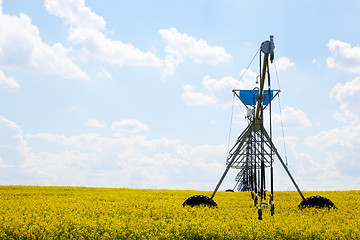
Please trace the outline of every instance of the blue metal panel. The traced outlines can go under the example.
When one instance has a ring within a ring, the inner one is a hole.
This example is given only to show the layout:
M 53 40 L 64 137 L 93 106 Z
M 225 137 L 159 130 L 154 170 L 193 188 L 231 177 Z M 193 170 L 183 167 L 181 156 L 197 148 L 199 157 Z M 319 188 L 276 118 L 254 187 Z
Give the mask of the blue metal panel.
M 242 101 L 245 105 L 249 105 L 253 106 L 256 105 L 256 94 L 260 91 L 258 90 L 239 90 L 239 96 Z M 270 90 L 270 97 L 269 94 L 269 90 L 264 90 L 264 94 L 265 98 L 263 102 L 264 105 L 266 105 L 272 100 L 273 96 L 273 90 Z

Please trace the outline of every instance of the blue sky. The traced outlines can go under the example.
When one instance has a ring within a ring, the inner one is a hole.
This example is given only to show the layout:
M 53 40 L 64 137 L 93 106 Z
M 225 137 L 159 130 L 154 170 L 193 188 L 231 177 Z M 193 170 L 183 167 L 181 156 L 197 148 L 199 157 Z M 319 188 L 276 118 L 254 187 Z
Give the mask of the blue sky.
M 232 121 L 233 88 L 252 89 L 259 71 L 258 55 L 242 79 L 238 81 L 263 41 L 274 35 L 277 78 L 274 64 L 270 69 L 273 89 L 281 89 L 280 98 L 274 100 L 274 141 L 281 154 L 285 157 L 284 142 L 290 170 L 302 190 L 359 189 L 360 179 L 360 39 L 358 13 L 359 1 L 169 1 L 61 0 L 30 1 L 24 0 L 1 0 L 0 7 L 0 184 L 92 186 L 213 190 L 223 172 L 228 149 L 246 126 L 244 115 L 245 108 L 235 100 Z M 281 166 L 277 163 L 275 171 L 275 190 L 295 190 Z M 222 185 L 222 190 L 235 186 L 234 178 L 237 172 L 232 170 Z M 283 122 L 285 138 L 282 138 L 281 118 Z

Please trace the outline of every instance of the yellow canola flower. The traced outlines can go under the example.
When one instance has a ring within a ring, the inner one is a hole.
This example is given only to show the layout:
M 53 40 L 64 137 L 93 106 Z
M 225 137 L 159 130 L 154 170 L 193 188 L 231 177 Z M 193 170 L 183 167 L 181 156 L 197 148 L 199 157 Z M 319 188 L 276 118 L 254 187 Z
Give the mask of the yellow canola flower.
M 168 190 L 157 190 L 105 188 L 61 187 L 9 186 L 0 186 L 0 239 L 360 239 L 360 203 L 360 191 L 340 191 L 304 192 L 305 196 L 321 195 L 327 197 L 335 203 L 338 209 L 305 209 L 301 210 L 297 207 L 301 200 L 297 192 L 275 192 L 275 215 L 271 217 L 270 208 L 263 208 L 263 221 L 257 220 L 257 209 L 254 205 L 248 192 L 218 192 L 215 198 L 218 208 L 197 207 L 193 208 L 181 206 L 188 197 L 199 194 L 210 196 L 211 192 Z

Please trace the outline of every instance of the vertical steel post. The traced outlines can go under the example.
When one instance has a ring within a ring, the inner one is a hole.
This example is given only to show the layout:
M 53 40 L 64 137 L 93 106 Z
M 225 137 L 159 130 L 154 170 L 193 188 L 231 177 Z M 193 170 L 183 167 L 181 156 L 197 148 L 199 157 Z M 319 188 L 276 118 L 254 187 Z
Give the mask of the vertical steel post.
M 261 78 L 260 82 L 259 99 L 262 99 L 264 86 L 265 80 L 266 71 L 268 63 L 268 55 L 266 52 L 264 55 L 262 70 Z M 257 103 L 255 116 L 255 120 L 258 120 L 261 108 L 262 101 L 260 100 L 258 100 Z

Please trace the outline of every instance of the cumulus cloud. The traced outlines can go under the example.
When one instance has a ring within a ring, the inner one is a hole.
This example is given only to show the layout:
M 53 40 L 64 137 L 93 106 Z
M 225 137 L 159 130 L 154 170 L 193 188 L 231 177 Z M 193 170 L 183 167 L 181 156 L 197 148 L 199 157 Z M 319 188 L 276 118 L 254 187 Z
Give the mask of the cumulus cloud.
M 45 74 L 55 74 L 64 78 L 89 79 L 88 75 L 79 68 L 73 61 L 70 56 L 71 48 L 65 48 L 61 43 L 56 43 L 52 46 L 42 41 L 38 28 L 31 23 L 30 17 L 22 13 L 18 16 L 8 15 L 0 11 L 0 30 L 2 28 L 0 40 L 0 69 L 28 71 Z M 11 82 L 12 86 L 15 86 L 14 81 L 7 79 Z
M 187 189 L 212 190 L 225 168 L 224 160 L 226 156 L 226 145 L 203 145 L 193 146 L 182 143 L 178 140 L 165 138 L 149 138 L 145 136 L 133 135 L 121 135 L 109 137 L 91 133 L 69 136 L 52 133 L 24 134 L 20 126 L 4 117 L 0 117 L 0 129 L 2 133 L 0 137 L 0 184 L 64 185 L 117 187 Z M 345 181 L 338 176 L 349 167 L 358 168 L 358 163 L 350 157 L 354 157 L 353 153 L 345 152 L 343 157 L 348 159 L 348 164 L 339 167 L 338 155 L 329 156 L 329 160 L 325 162 L 314 161 L 311 157 L 298 151 L 297 146 L 299 141 L 298 137 L 287 137 L 286 142 L 288 146 L 289 166 L 290 170 L 302 188 L 311 189 L 330 189 L 336 186 L 340 186 Z M 277 187 L 281 186 L 278 190 L 289 189 L 293 190 L 291 183 L 282 168 L 278 164 L 275 168 Z M 235 174 L 231 170 L 220 189 L 225 189 L 235 184 L 233 178 L 228 177 Z M 52 144 L 52 148 L 33 150 L 29 147 L 34 143 L 38 143 L 42 146 Z M 346 188 L 357 188 L 354 184 L 348 184 Z M 279 139 L 275 139 L 275 144 L 281 147 Z M 347 176 L 346 181 L 355 179 Z M 315 144 L 327 146 L 320 142 Z M 356 171 L 352 171 L 356 175 Z
M 99 61 L 121 66 L 137 66 L 164 67 L 162 78 L 173 76 L 178 65 L 188 59 L 195 64 L 215 64 L 229 61 L 233 58 L 220 46 L 211 46 L 203 39 L 198 40 L 187 34 L 179 33 L 176 28 L 164 29 L 159 31 L 164 41 L 166 55 L 163 60 L 158 58 L 152 51 L 144 51 L 129 43 L 125 43 L 120 40 L 114 40 L 109 37 L 110 32 L 106 28 L 106 21 L 86 6 L 84 0 L 67 0 L 63 1 L 45 0 L 45 8 L 49 13 L 62 19 L 68 30 L 67 40 L 76 50 L 71 47 L 65 47 L 60 43 L 49 45 L 41 40 L 38 28 L 31 23 L 30 17 L 25 14 L 21 14 L 17 17 L 4 14 L 0 11 L 0 28 L 4 30 L 0 39 L 0 70 L 20 70 L 46 74 L 55 74 L 64 78 L 77 79 L 91 79 L 74 61 Z M 16 79 L 2 77 L 1 82 L 11 87 L 16 87 Z M 111 78 L 111 74 L 107 70 L 98 73 L 103 77 Z
M 49 133 L 38 133 L 36 134 L 26 134 L 26 138 L 29 139 L 37 139 L 46 140 L 47 142 L 54 143 L 75 148 L 87 148 L 92 149 L 95 151 L 100 151 L 99 149 L 101 148 L 98 144 L 99 135 L 94 133 L 83 134 L 69 137 L 65 136 L 65 135 Z
M 16 164 L 22 160 L 27 155 L 30 150 L 30 148 L 27 143 L 23 136 L 23 132 L 21 128 L 14 122 L 8 119 L 3 116 L 0 116 L 0 125 L 1 129 L 0 142 L 0 148 L 2 153 L 6 153 L 3 155 L 1 155 L 3 161 L 11 165 Z
M 0 128 L 2 133 L 0 137 L 0 184 L 64 185 L 151 188 L 194 189 L 211 190 L 224 168 L 224 162 L 226 145 L 205 145 L 193 146 L 182 144 L 179 140 L 164 138 L 149 138 L 132 134 L 127 136 L 121 135 L 109 137 L 91 133 L 68 136 L 60 134 L 52 133 L 24 134 L 20 126 L 4 117 L 0 117 Z M 51 148 L 33 150 L 28 146 L 32 143 L 38 143 L 42 146 L 52 144 Z M 122 124 L 113 124 L 118 130 L 127 125 L 125 120 Z M 232 185 L 234 179 L 229 179 Z
M 170 139 L 149 139 L 141 136 L 103 137 L 98 136 L 96 141 L 98 146 L 101 146 L 101 151 L 89 151 L 88 143 L 83 143 L 83 145 L 77 145 L 77 149 L 65 151 L 51 152 L 53 153 L 42 152 L 37 154 L 32 158 L 26 161 L 27 170 L 38 177 L 38 182 L 48 182 L 56 185 L 61 184 L 73 185 L 94 186 L 130 187 L 141 188 L 206 189 L 212 189 L 215 178 L 220 175 L 218 170 L 222 170 L 223 162 L 219 163 L 217 159 L 224 154 L 224 146 L 198 146 L 192 147 L 188 145 L 181 144 L 179 141 Z M 77 136 L 70 136 L 69 139 Z
M 165 50 L 168 55 L 165 58 L 165 68 L 163 73 L 163 77 L 173 76 L 176 68 L 179 64 L 183 63 L 186 59 L 190 59 L 193 63 L 198 64 L 204 63 L 213 65 L 222 62 L 226 62 L 232 59 L 231 55 L 227 53 L 223 47 L 219 46 L 210 46 L 204 39 L 197 40 L 193 37 L 185 33 L 179 33 L 176 28 L 172 28 L 159 30 L 165 44 Z
M 73 26 L 92 29 L 101 30 L 105 29 L 105 25 L 106 23 L 104 19 L 100 16 L 91 11 L 91 9 L 85 6 L 84 0 L 67 0 L 63 1 L 49 0 L 45 0 L 45 6 L 48 12 L 54 15 L 63 19 L 66 24 Z
M 276 66 L 277 70 L 281 71 L 282 69 L 283 71 L 287 70 L 287 69 L 295 66 L 295 63 L 291 62 L 289 58 L 285 57 L 281 57 L 275 61 Z
M 330 97 L 336 99 L 340 104 L 340 109 L 337 111 L 335 116 L 339 119 L 348 123 L 354 122 L 356 123 L 360 123 L 360 109 L 358 105 L 360 102 L 360 77 L 357 77 L 351 81 L 344 84 L 339 83 L 334 87 L 330 93 Z
M 331 190 L 358 189 L 357 181 L 360 177 L 355 175 L 349 174 L 349 167 L 351 166 L 359 168 L 360 164 L 356 164 L 351 160 L 346 162 L 342 161 L 354 157 L 353 153 L 346 152 L 340 154 L 336 151 L 330 152 L 322 151 L 325 149 L 318 143 L 311 146 L 307 140 L 305 142 L 306 146 L 317 149 L 317 150 L 310 155 L 299 150 L 300 139 L 298 137 L 290 136 L 284 139 L 287 148 L 288 166 L 289 169 L 301 189 L 314 190 Z M 275 160 L 274 171 L 275 176 L 274 179 L 276 188 L 278 189 L 296 190 L 290 183 L 290 180 L 283 168 L 277 160 Z M 275 141 L 275 145 L 279 147 L 280 153 L 284 152 L 282 148 L 282 143 L 283 139 L 277 138 Z M 285 160 L 285 155 L 281 154 L 283 157 L 284 162 Z
M 231 106 L 232 102 L 232 98 L 228 97 L 232 95 L 231 91 L 234 89 L 241 90 L 249 90 L 253 89 L 257 86 L 258 88 L 259 82 L 257 79 L 259 74 L 255 72 L 250 69 L 243 69 L 239 74 L 241 78 L 240 80 L 232 77 L 222 77 L 219 81 L 207 75 L 202 79 L 202 83 L 203 91 L 197 90 L 195 86 L 188 84 L 183 86 L 182 100 L 184 100 L 186 104 L 191 105 L 214 105 L 223 107 L 227 107 Z M 285 110 L 288 116 L 286 120 L 290 125 L 295 125 L 303 127 L 307 127 L 311 124 L 303 112 L 299 110 L 295 110 L 291 108 L 287 108 Z M 280 64 L 276 65 L 278 69 L 280 65 L 280 70 L 285 70 L 295 65 L 291 63 L 288 58 L 283 57 L 279 59 Z
M 281 122 L 281 117 L 283 123 L 285 127 L 296 128 L 305 128 L 311 126 L 311 122 L 310 121 L 302 110 L 298 109 L 294 109 L 293 107 L 287 106 L 282 110 L 282 114 L 280 117 L 280 114 L 274 112 L 273 111 L 272 116 L 274 123 L 280 126 Z
M 184 100 L 187 105 L 195 106 L 198 105 L 210 105 L 214 104 L 216 100 L 210 96 L 203 93 L 197 92 L 195 90 L 193 86 L 189 84 L 183 86 L 183 92 L 181 96 L 182 100 Z
M 76 56 L 78 58 L 83 61 L 93 60 L 97 60 L 121 66 L 148 66 L 159 67 L 163 65 L 163 62 L 156 55 L 149 51 L 148 52 L 144 52 L 130 44 L 126 44 L 120 41 L 111 39 L 106 36 L 104 32 L 106 23 L 104 19 L 91 11 L 91 9 L 85 6 L 84 0 L 68 0 L 64 1 L 46 0 L 45 6 L 48 12 L 63 19 L 64 23 L 70 25 L 68 39 L 73 44 L 80 45 L 81 49 Z
M 0 70 L 0 85 L 4 85 L 11 88 L 17 88 L 21 87 L 19 85 L 15 79 L 11 77 L 7 77 L 4 72 Z
M 248 68 L 245 74 L 245 70 L 242 70 L 240 74 L 242 77 L 241 81 L 238 80 L 232 77 L 224 77 L 219 80 L 217 80 L 207 75 L 203 78 L 202 82 L 203 92 L 196 92 L 195 87 L 189 84 L 183 86 L 182 100 L 184 100 L 186 104 L 191 105 L 214 105 L 223 107 L 227 107 L 231 106 L 232 102 L 232 91 L 235 86 L 238 89 L 254 89 L 255 85 L 257 74 Z
M 24 171 L 31 175 L 31 181 L 41 185 L 70 185 L 85 186 L 86 182 L 84 179 L 86 179 L 86 173 L 93 164 L 96 164 L 96 162 L 88 153 L 77 150 L 69 150 L 61 152 L 54 153 L 46 152 L 42 152 L 35 154 L 25 160 L 23 164 Z
M 0 176 L 0 180 L 1 184 L 28 184 L 27 179 L 28 176 L 24 170 L 23 165 L 24 161 L 31 155 L 31 149 L 27 141 L 24 137 L 23 132 L 20 126 L 14 122 L 8 119 L 3 116 L 0 116 Z
M 132 119 L 125 119 L 127 120 L 122 120 L 118 122 L 113 122 L 111 125 L 111 129 L 116 132 L 125 133 L 137 133 L 148 130 L 148 126 L 138 120 Z
M 356 169 L 360 169 L 360 163 L 356 160 L 359 158 L 360 144 L 360 125 L 350 125 L 332 129 L 328 131 L 322 131 L 315 135 L 307 138 L 304 140 L 305 145 L 322 153 L 323 156 L 317 160 L 318 168 L 322 169 L 322 174 L 328 174 L 328 179 L 332 179 L 329 177 L 336 177 L 337 180 L 343 182 L 342 186 L 338 182 L 338 189 L 357 189 L 359 186 L 354 186 L 353 181 L 345 184 L 344 179 L 356 176 L 354 177 L 360 178 L 360 174 Z
M 322 131 L 319 133 L 306 139 L 306 143 L 310 146 L 332 151 L 336 150 L 340 152 L 347 152 L 351 149 L 360 149 L 360 111 L 357 104 L 360 102 L 360 77 L 357 77 L 351 81 L 344 83 L 346 84 L 339 83 L 331 90 L 330 97 L 336 99 L 340 104 L 340 109 L 336 111 L 335 116 L 338 120 L 341 115 L 341 120 L 346 124 L 343 126 L 326 131 Z
M 139 49 L 135 47 L 131 44 L 126 44 L 120 41 L 110 39 L 106 37 L 103 33 L 96 30 L 84 28 L 74 28 L 69 32 L 68 40 L 74 44 L 78 44 L 82 46 L 81 53 L 82 54 L 81 59 L 85 61 L 90 59 L 103 61 L 111 64 L 123 66 L 149 66 L 158 67 L 162 66 L 162 61 L 156 57 L 156 55 L 150 52 L 143 52 Z
M 255 83 L 257 82 L 258 73 L 257 73 L 250 69 L 243 69 L 240 73 L 239 75 L 241 79 L 240 80 L 236 80 L 236 83 L 233 88 L 234 88 L 242 90 L 249 90 L 254 89 L 255 85 L 256 87 Z
M 99 122 L 99 121 L 95 119 L 90 119 L 92 120 L 89 120 L 85 123 L 83 124 L 88 127 L 98 128 L 102 128 L 106 127 L 106 123 L 102 122 Z
M 102 67 L 101 67 L 98 73 L 98 76 L 102 78 L 111 79 L 112 79 L 112 77 L 111 73 L 107 71 L 107 70 Z
M 335 128 L 328 131 L 322 131 L 314 136 L 308 137 L 305 141 L 307 145 L 312 146 L 319 148 L 326 149 L 339 150 L 343 148 L 351 148 L 356 149 L 356 148 L 360 149 L 360 125 L 349 125 L 339 128 Z
M 338 184 L 338 189 L 355 189 L 358 187 L 351 183 L 355 182 L 354 178 L 360 179 L 360 174 L 356 169 L 360 168 L 359 158 L 360 150 L 360 112 L 357 105 L 360 101 L 360 76 L 344 84 L 340 83 L 335 86 L 330 93 L 330 97 L 336 99 L 340 104 L 340 108 L 335 112 L 334 117 L 344 123 L 343 126 L 334 128 L 329 130 L 324 130 L 312 136 L 307 137 L 304 142 L 306 146 L 316 149 L 326 156 L 322 158 L 322 162 L 319 166 L 323 168 L 323 171 L 330 175 L 332 173 L 334 177 L 340 181 L 344 179 L 353 179 L 346 186 Z M 352 54 L 347 53 L 348 56 Z
M 355 46 L 353 47 L 348 43 L 343 42 L 339 40 L 335 40 L 331 39 L 327 45 L 331 55 L 327 60 L 327 67 L 341 70 L 356 73 L 360 73 L 360 47 Z
M 196 92 L 193 86 L 188 84 L 183 86 L 183 92 L 181 96 L 185 103 L 189 105 L 214 105 L 221 106 L 225 107 L 231 105 L 231 91 L 233 87 L 236 83 L 236 79 L 229 77 L 223 77 L 218 81 L 214 79 L 208 75 L 203 78 L 202 83 L 206 93 Z

